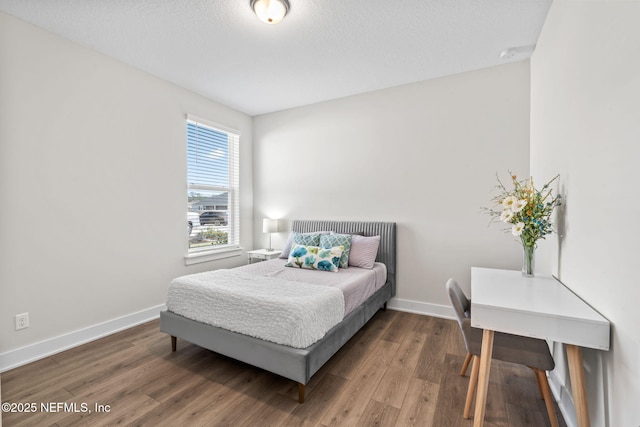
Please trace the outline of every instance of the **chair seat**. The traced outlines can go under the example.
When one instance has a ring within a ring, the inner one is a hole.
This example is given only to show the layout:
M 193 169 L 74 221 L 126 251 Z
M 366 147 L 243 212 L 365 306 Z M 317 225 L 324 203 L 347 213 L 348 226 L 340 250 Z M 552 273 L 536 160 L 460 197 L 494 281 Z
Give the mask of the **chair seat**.
M 531 368 L 539 369 L 545 371 L 551 371 L 555 368 L 555 364 L 547 343 L 545 340 L 515 335 L 499 332 L 495 332 L 494 337 L 493 358 L 498 360 L 525 365 Z M 469 352 L 474 355 L 480 355 L 481 349 L 483 330 L 471 327 Z

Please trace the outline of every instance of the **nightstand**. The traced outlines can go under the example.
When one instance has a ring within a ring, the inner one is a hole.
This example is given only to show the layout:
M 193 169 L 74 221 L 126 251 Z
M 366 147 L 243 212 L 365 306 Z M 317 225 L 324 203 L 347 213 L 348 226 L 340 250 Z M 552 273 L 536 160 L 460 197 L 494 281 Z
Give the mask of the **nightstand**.
M 256 250 L 248 251 L 247 254 L 249 263 L 251 263 L 255 260 L 262 261 L 274 259 L 279 257 L 281 253 L 281 250 L 272 250 L 270 251 L 266 249 L 260 249 Z

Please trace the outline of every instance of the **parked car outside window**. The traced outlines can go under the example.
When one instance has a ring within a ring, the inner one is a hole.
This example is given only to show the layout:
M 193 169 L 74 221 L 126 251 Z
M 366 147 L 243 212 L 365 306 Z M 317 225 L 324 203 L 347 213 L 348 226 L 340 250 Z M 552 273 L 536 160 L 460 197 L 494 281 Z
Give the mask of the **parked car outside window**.
M 200 214 L 199 220 L 201 225 L 207 225 L 226 226 L 228 223 L 227 216 L 227 212 L 211 211 L 207 211 Z

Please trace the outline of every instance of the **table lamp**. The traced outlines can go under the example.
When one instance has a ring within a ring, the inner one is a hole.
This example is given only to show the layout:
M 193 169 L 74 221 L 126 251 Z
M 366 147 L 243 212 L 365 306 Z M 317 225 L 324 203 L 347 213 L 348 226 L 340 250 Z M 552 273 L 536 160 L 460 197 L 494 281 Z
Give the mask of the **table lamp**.
M 278 219 L 263 218 L 263 233 L 269 233 L 269 246 L 268 251 L 273 251 L 274 249 L 272 248 L 271 241 L 272 233 L 278 232 L 278 223 L 279 223 Z

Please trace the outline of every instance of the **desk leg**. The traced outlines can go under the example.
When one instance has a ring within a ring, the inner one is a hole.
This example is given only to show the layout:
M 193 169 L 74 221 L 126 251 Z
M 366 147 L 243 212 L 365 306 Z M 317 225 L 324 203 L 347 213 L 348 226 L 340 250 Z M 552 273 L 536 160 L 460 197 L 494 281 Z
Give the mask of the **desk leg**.
M 571 382 L 578 427 L 590 427 L 588 404 L 586 393 L 583 362 L 581 349 L 579 346 L 568 344 L 566 344 L 566 349 Z
M 490 369 L 491 365 L 494 336 L 494 331 L 485 329 L 483 332 L 483 337 L 481 350 L 478 387 L 476 398 L 476 404 L 474 416 L 474 427 L 483 427 L 485 411 Z

